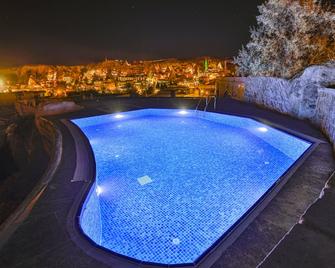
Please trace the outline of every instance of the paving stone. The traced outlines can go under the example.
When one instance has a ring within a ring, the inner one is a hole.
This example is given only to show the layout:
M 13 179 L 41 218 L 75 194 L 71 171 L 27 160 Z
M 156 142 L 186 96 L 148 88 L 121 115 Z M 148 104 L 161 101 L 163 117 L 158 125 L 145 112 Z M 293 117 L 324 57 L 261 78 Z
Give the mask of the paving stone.
M 292 228 L 292 227 L 299 219 L 299 212 L 298 214 L 297 209 L 292 206 L 291 209 L 286 209 L 281 202 L 276 199 L 266 207 L 260 216 L 261 217 L 266 221 L 279 228 L 286 231 Z
M 335 190 L 335 172 L 334 172 L 331 178 L 328 183 L 328 187 L 332 189 L 334 192 Z
M 211 268 L 239 268 L 243 267 L 244 268 L 251 267 L 255 267 L 255 261 L 253 257 L 246 254 L 237 246 L 232 246 L 227 250 L 226 250 L 222 256 L 220 258 Z
M 12 267 L 24 261 L 31 260 L 36 256 L 41 254 L 51 252 L 65 243 L 69 238 L 63 227 L 58 224 L 56 216 L 52 214 L 44 217 L 40 217 L 35 220 L 30 220 L 21 225 L 8 242 L 3 247 L 0 254 L 0 267 Z
M 35 267 L 38 268 L 42 267 L 51 268 L 74 268 L 97 267 L 101 268 L 110 267 L 92 258 L 86 254 L 70 241 L 55 249 L 51 253 L 47 252 L 39 255 L 15 266 L 15 268 L 31 268 Z
M 311 206 L 303 217 L 304 223 L 312 228 L 318 229 L 328 235 L 333 237 L 335 240 L 335 191 L 325 191 L 324 196 Z
M 278 241 L 278 238 L 282 237 L 286 232 L 285 230 L 280 228 L 262 217 L 258 217 L 250 226 L 248 232 L 245 232 L 241 240 L 236 243 L 245 253 L 251 256 L 260 261 L 261 261 L 264 256 L 269 252 Z M 262 243 L 262 248 L 255 247 L 255 243 L 256 244 L 260 242 Z
M 330 268 L 334 267 L 335 261 L 335 240 L 332 239 L 316 231 L 309 228 L 302 224 L 297 224 L 292 230 L 288 236 L 286 237 L 263 263 L 259 268 L 300 268 Z
M 43 202 L 38 202 L 33 209 L 28 218 L 27 221 L 34 220 L 35 220 L 40 217 L 44 217 L 50 215 L 54 215 L 61 216 L 64 220 L 73 204 L 74 200 L 74 198 L 63 198 L 65 199 L 50 200 Z

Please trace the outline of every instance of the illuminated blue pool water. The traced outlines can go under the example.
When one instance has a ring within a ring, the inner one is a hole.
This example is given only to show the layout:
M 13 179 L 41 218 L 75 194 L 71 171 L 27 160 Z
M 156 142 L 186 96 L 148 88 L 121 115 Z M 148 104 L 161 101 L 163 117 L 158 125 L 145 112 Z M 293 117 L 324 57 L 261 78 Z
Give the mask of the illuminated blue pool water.
M 168 264 L 193 263 L 231 228 L 278 180 L 311 145 L 310 143 L 247 118 L 219 114 L 190 111 L 148 109 L 131 112 L 73 120 L 87 136 L 93 149 L 96 162 L 96 179 L 82 207 L 80 219 L 80 225 L 84 233 L 97 244 L 116 253 L 145 262 Z

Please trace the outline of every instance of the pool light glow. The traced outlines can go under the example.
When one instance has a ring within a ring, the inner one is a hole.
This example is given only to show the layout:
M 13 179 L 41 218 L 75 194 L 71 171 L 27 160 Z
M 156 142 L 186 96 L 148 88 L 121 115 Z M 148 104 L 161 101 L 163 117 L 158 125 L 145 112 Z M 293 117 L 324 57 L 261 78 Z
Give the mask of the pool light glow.
M 96 189 L 95 189 L 97 196 L 100 196 L 103 191 L 102 187 L 100 186 L 96 186 Z
M 121 114 L 116 114 L 114 117 L 114 118 L 119 119 L 123 118 L 125 116 Z
M 178 112 L 178 114 L 183 115 L 187 115 L 188 113 L 188 111 L 186 110 L 182 110 Z
M 264 133 L 268 131 L 269 130 L 265 127 L 260 127 L 257 129 L 261 132 L 265 132 Z

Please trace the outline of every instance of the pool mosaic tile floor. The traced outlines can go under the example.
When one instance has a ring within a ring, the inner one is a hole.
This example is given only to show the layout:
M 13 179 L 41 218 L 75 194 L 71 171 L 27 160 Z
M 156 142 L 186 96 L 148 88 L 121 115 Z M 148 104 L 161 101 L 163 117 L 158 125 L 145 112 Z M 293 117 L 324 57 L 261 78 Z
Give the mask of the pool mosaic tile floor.
M 80 224 L 84 232 L 96 243 L 116 253 L 145 262 L 172 264 L 193 263 L 237 222 L 277 181 L 296 160 L 308 149 L 311 144 L 287 134 L 270 128 L 257 135 L 248 129 L 228 124 L 220 123 L 191 116 L 156 116 L 143 114 L 139 117 L 104 121 L 99 118 L 99 124 L 87 123 L 82 119 L 74 121 L 82 130 L 89 139 L 95 155 L 97 172 L 96 181 L 82 209 Z M 272 130 L 281 139 L 279 143 L 280 149 L 273 146 L 274 139 L 266 140 L 261 135 L 271 135 Z M 255 121 L 255 132 L 261 123 Z M 248 121 L 248 127 L 253 124 Z M 290 151 L 294 146 L 295 152 Z

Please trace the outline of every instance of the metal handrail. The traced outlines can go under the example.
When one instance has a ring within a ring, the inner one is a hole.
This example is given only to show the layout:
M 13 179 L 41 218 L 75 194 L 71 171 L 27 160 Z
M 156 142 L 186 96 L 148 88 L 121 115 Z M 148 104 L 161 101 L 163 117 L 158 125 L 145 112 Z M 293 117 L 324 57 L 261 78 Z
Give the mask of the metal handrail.
M 198 109 L 202 100 L 204 99 L 202 98 L 200 98 L 195 110 L 196 111 L 198 111 Z
M 201 105 L 202 100 L 205 100 L 206 102 L 205 107 L 203 111 L 207 111 L 207 109 L 212 99 L 213 99 L 213 107 L 215 111 L 216 109 L 217 97 L 213 95 L 211 96 L 207 96 L 203 98 L 200 98 L 200 99 L 196 107 L 195 111 L 198 111 L 199 109 L 200 103 Z

